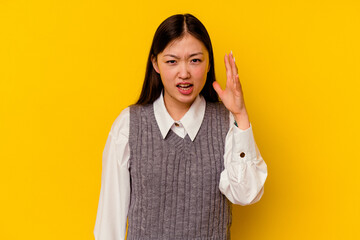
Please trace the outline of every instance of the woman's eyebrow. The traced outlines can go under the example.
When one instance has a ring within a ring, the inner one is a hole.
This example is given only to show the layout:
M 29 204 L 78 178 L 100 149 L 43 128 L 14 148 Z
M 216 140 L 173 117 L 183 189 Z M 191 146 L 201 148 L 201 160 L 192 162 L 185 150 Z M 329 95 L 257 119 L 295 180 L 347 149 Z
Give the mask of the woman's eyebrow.
M 198 55 L 203 55 L 203 53 L 201 52 L 196 52 L 198 53 L 194 53 L 189 56 L 190 57 L 192 57 Z
M 166 54 L 162 56 L 166 57 L 167 56 L 172 57 L 178 59 L 180 59 L 180 57 L 176 55 L 172 54 Z M 203 55 L 203 53 L 201 52 L 195 52 L 197 53 L 190 54 L 188 58 L 198 55 Z

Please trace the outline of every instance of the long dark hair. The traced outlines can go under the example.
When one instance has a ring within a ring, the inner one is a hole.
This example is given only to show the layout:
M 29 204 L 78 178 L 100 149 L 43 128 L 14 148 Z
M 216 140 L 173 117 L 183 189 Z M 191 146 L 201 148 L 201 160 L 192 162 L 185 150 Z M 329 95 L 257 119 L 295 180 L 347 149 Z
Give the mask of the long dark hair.
M 204 97 L 206 101 L 213 102 L 219 101 L 217 94 L 213 88 L 212 84 L 215 80 L 214 61 L 212 45 L 209 34 L 204 26 L 197 18 L 190 14 L 178 14 L 169 17 L 160 24 L 155 33 L 149 54 L 147 62 L 145 77 L 141 93 L 139 98 L 136 104 L 146 105 L 145 104 L 153 103 L 160 95 L 164 87 L 163 86 L 160 75 L 154 70 L 152 63 L 152 58 L 155 57 L 164 50 L 169 43 L 174 40 L 180 38 L 186 33 L 190 34 L 202 42 L 205 46 L 209 54 L 209 61 L 210 69 L 207 74 L 206 82 L 200 94 Z

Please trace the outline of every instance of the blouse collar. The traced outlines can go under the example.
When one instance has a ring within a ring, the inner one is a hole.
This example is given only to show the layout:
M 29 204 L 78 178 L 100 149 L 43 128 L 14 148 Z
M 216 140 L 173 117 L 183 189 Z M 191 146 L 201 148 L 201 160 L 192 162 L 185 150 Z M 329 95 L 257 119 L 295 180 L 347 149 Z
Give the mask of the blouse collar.
M 174 121 L 168 112 L 165 106 L 163 95 L 161 92 L 159 99 L 155 100 L 153 104 L 155 117 L 161 133 L 164 140 L 172 126 L 177 122 L 182 124 L 186 132 L 189 136 L 193 142 L 199 130 L 203 120 L 205 114 L 206 102 L 202 96 L 198 95 L 193 103 L 189 109 L 182 118 L 178 121 Z

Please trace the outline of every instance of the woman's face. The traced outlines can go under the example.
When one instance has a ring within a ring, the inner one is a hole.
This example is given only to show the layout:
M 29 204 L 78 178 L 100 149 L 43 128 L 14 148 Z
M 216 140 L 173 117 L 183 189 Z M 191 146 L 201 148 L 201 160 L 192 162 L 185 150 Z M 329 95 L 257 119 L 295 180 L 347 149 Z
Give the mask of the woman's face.
M 190 107 L 205 85 L 207 74 L 209 70 L 209 55 L 207 50 L 203 43 L 191 35 L 186 33 L 183 38 L 174 40 L 168 44 L 164 51 L 157 55 L 157 59 L 153 58 L 153 66 L 156 72 L 160 74 L 164 88 L 164 99 L 166 107 Z

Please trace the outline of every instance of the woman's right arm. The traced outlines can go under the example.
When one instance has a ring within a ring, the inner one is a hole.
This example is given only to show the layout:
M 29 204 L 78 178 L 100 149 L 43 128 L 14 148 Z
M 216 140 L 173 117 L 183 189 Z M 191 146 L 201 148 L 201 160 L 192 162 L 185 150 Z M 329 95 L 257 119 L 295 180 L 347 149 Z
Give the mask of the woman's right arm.
M 129 108 L 125 108 L 117 118 L 113 124 L 108 137 L 103 153 L 102 164 L 101 187 L 97 213 L 94 231 L 95 240 L 125 240 L 127 217 L 130 200 L 130 178 L 128 164 L 130 154 L 128 141 L 129 129 Z

